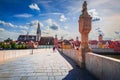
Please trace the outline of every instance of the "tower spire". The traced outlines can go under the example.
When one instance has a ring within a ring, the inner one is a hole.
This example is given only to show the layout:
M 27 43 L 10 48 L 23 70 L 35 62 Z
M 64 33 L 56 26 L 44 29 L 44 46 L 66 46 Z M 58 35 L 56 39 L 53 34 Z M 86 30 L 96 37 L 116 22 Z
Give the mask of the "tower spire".
M 41 35 L 40 24 L 38 21 L 38 25 L 36 35 L 36 41 L 40 41 Z
M 38 35 L 40 32 L 40 23 L 38 21 L 37 33 Z

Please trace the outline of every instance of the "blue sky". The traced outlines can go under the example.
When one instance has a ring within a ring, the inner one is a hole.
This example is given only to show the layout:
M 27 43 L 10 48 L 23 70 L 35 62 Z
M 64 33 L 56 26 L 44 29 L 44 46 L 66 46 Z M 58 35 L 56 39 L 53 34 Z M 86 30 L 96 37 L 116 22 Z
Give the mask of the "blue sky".
M 53 36 L 58 35 L 58 37 L 59 39 L 62 35 L 64 39 L 69 39 L 74 38 L 75 40 L 76 36 L 78 36 L 80 40 L 80 36 L 81 38 L 78 28 L 78 23 L 79 15 L 81 14 L 82 6 L 84 0 L 0 0 L 0 41 L 1 41 L 8 38 L 9 37 L 15 40 L 17 39 L 18 35 L 23 34 L 27 34 L 28 31 L 29 33 L 30 34 L 35 35 L 36 33 L 37 24 L 39 21 L 41 25 L 42 35 L 43 36 Z M 91 30 L 89 38 L 93 40 L 93 39 L 97 39 L 97 38 L 99 34 L 103 34 L 104 39 L 109 39 L 113 40 L 114 39 L 119 39 L 120 41 L 120 10 L 119 3 L 120 5 L 120 0 L 103 0 L 105 1 L 99 0 L 87 0 L 89 14 L 93 17 L 92 20 L 92 30 Z

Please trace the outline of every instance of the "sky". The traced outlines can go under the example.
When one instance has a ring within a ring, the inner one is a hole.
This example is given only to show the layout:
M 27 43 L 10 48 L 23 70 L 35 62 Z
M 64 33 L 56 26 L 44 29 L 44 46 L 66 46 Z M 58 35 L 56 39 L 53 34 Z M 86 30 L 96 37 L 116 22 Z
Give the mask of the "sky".
M 85 0 L 0 0 L 0 41 L 2 41 L 8 38 L 10 38 L 14 40 L 17 40 L 18 36 L 27 34 L 28 31 L 30 35 L 36 35 L 38 21 L 40 23 L 41 29 L 42 33 L 41 31 L 42 36 L 53 36 L 57 35 L 59 39 L 62 37 L 65 39 L 76 39 L 77 35 L 78 36 L 80 41 L 81 37 L 81 36 L 78 29 L 79 29 L 78 21 L 81 14 L 82 9 L 82 5 L 84 1 Z M 101 34 L 103 35 L 103 39 L 108 40 L 113 40 L 115 39 L 120 40 L 120 8 L 119 3 L 120 5 L 120 0 L 86 0 L 87 2 L 87 6 L 88 12 L 92 17 L 92 29 L 89 35 L 89 39 L 92 40 L 96 40 L 98 39 L 98 35 Z

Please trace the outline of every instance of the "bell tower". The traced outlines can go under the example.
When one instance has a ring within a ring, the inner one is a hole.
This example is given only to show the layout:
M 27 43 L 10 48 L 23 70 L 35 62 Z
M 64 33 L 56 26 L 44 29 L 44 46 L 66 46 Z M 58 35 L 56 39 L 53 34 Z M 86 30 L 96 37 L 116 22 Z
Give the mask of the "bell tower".
M 38 21 L 38 25 L 36 35 L 36 41 L 40 41 L 41 35 L 40 24 Z
M 82 14 L 80 15 L 78 23 L 79 23 L 79 31 L 81 35 L 81 42 L 79 52 L 79 57 L 81 64 L 80 65 L 81 67 L 85 67 L 85 54 L 86 52 L 90 52 L 91 50 L 88 44 L 88 37 L 89 33 L 91 30 L 91 21 L 92 17 L 88 14 L 87 9 L 87 4 L 85 0 L 82 7 Z

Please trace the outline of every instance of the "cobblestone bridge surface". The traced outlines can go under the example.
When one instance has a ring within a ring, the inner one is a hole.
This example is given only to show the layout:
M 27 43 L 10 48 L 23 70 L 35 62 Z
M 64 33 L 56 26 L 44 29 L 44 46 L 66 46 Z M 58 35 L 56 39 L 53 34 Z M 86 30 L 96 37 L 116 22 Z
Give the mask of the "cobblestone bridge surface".
M 42 51 L 42 52 L 27 56 L 23 57 L 22 57 L 8 61 L 4 63 L 0 64 L 0 80 L 96 80 L 90 73 L 83 69 L 78 68 L 74 62 L 70 59 L 57 51 L 55 52 L 52 51 L 52 49 L 45 49 L 43 50 Z

